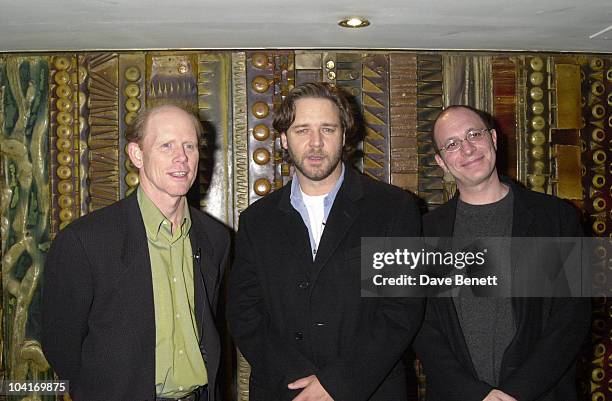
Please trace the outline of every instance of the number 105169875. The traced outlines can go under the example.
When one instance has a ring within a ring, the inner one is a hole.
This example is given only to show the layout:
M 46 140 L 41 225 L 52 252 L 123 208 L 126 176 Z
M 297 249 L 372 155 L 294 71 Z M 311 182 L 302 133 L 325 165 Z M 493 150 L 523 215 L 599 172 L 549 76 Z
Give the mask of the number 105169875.
M 13 380 L 5 380 L 0 382 L 0 395 L 27 395 L 31 394 L 50 395 L 56 395 L 65 393 L 69 391 L 68 381 L 56 380 L 44 380 L 40 381 L 34 380 L 23 380 L 19 381 Z

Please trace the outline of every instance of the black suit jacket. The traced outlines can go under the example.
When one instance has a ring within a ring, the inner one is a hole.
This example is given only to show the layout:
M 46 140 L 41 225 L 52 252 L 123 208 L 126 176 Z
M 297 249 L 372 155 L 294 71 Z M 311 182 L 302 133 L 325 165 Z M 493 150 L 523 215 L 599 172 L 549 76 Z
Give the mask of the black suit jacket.
M 53 243 L 46 259 L 43 287 L 43 325 L 42 346 L 47 359 L 60 378 L 69 380 L 71 395 L 75 401 L 142 401 L 155 399 L 155 319 L 153 289 L 147 239 L 137 199 L 136 193 L 110 206 L 91 213 L 73 222 L 59 233 Z M 229 249 L 229 235 L 224 226 L 198 210 L 191 208 L 192 227 L 189 233 L 193 251 L 202 257 L 194 257 L 195 313 L 200 334 L 200 344 L 208 373 L 210 401 L 215 399 L 216 377 L 220 360 L 220 342 L 214 320 L 219 286 Z
M 575 359 L 588 333 L 590 318 L 590 299 L 548 298 L 512 298 L 512 305 L 517 328 L 514 338 L 503 356 L 498 388 L 520 401 L 570 401 L 577 400 L 575 378 Z M 414 343 L 414 347 L 423 364 L 427 380 L 427 401 L 481 401 L 493 388 L 486 383 L 478 380 L 460 325 L 453 300 L 449 298 L 432 298 L 428 300 L 424 323 Z M 505 183 L 511 186 L 514 196 L 512 237 L 581 237 L 582 233 L 576 211 L 568 204 L 554 197 L 530 191 L 503 177 Z M 424 216 L 424 234 L 429 237 L 452 237 L 458 196 Z
M 404 366 L 398 362 L 419 327 L 424 303 L 419 299 L 361 299 L 360 294 L 360 258 L 361 236 L 420 236 L 420 214 L 415 201 L 407 192 L 362 176 L 347 168 L 344 180 L 329 214 L 314 263 L 307 229 L 300 215 L 290 203 L 291 183 L 250 206 L 241 216 L 236 245 L 236 256 L 230 276 L 228 315 L 230 330 L 239 348 L 251 365 L 250 401 L 292 400 L 300 391 L 289 391 L 286 384 L 314 373 L 335 401 L 388 400 L 401 401 L 407 399 Z

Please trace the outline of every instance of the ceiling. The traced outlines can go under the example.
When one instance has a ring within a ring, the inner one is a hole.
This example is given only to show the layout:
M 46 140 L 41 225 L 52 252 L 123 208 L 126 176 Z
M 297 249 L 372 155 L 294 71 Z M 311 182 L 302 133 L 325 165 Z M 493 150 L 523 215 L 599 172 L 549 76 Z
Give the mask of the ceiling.
M 54 0 L 0 0 L 0 51 L 37 51 L 127 49 L 201 49 L 298 48 L 477 50 L 526 50 L 594 52 L 612 53 L 612 0 L 431 0 L 418 2 L 410 0 L 314 0 L 302 1 L 280 0 Z M 370 19 L 371 26 L 360 29 L 339 28 L 337 21 L 351 15 L 360 15 Z

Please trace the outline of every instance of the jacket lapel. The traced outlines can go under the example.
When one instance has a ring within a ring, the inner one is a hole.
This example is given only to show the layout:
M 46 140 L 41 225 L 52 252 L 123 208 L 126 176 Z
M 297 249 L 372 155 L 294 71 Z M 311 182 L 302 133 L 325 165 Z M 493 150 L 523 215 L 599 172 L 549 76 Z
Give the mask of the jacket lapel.
M 325 229 L 321 238 L 314 263 L 314 273 L 312 277 L 312 282 L 314 283 L 320 272 L 327 263 L 345 237 L 349 229 L 353 224 L 360 212 L 357 201 L 363 197 L 363 190 L 359 176 L 349 168 L 345 168 L 345 174 L 344 181 L 337 194 L 327 219 Z
M 218 274 L 218 265 L 214 263 L 214 250 L 206 233 L 199 219 L 195 218 L 192 210 L 192 227 L 189 235 L 193 254 L 192 257 L 194 273 L 194 311 L 199 334 L 201 340 L 203 336 L 204 321 L 208 319 L 214 319 L 212 312 L 212 305 L 215 305 L 216 301 L 214 297 L 217 292 Z
M 283 227 L 288 244 L 288 248 L 294 253 L 297 261 L 304 262 L 308 264 L 312 264 L 312 257 L 308 230 L 302 219 L 301 215 L 294 208 L 290 203 L 291 185 L 291 181 L 281 189 L 282 193 L 277 207 L 282 211 L 280 223 Z
M 135 192 L 124 200 L 124 205 L 122 209 L 124 221 L 127 221 L 126 229 L 120 256 L 121 264 L 121 270 L 117 277 L 117 287 L 122 298 L 124 307 L 132 322 L 138 339 L 141 343 L 144 352 L 154 353 L 155 345 L 155 322 L 154 301 L 151 270 L 147 239 L 144 225 Z
M 510 186 L 513 192 L 514 199 L 513 212 L 513 218 L 512 237 L 524 237 L 531 236 L 531 227 L 535 219 L 531 211 L 525 206 L 525 202 L 523 198 L 523 189 L 513 182 L 502 177 L 503 182 Z

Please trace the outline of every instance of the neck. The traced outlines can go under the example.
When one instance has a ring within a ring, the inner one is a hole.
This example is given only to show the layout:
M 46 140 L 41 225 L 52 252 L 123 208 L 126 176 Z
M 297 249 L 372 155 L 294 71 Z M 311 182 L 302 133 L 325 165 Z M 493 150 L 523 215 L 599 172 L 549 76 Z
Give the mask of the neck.
M 509 191 L 509 187 L 500 181 L 495 170 L 488 179 L 476 185 L 472 185 L 468 186 L 457 183 L 457 187 L 459 191 L 459 198 L 466 203 L 476 205 L 484 205 L 493 203 L 498 201 L 505 197 Z
M 303 175 L 300 171 L 296 169 L 296 174 L 301 190 L 306 194 L 311 196 L 324 195 L 330 192 L 340 177 L 342 170 L 342 163 L 339 163 L 329 176 L 321 180 L 317 181 L 312 180 Z
M 174 233 L 175 229 L 180 226 L 184 216 L 184 207 L 186 200 L 185 196 L 176 197 L 162 196 L 156 196 L 152 194 L 152 191 L 148 190 L 146 185 L 141 187 L 145 193 L 153 203 L 160 211 L 164 216 L 167 219 L 171 222 L 171 232 Z

